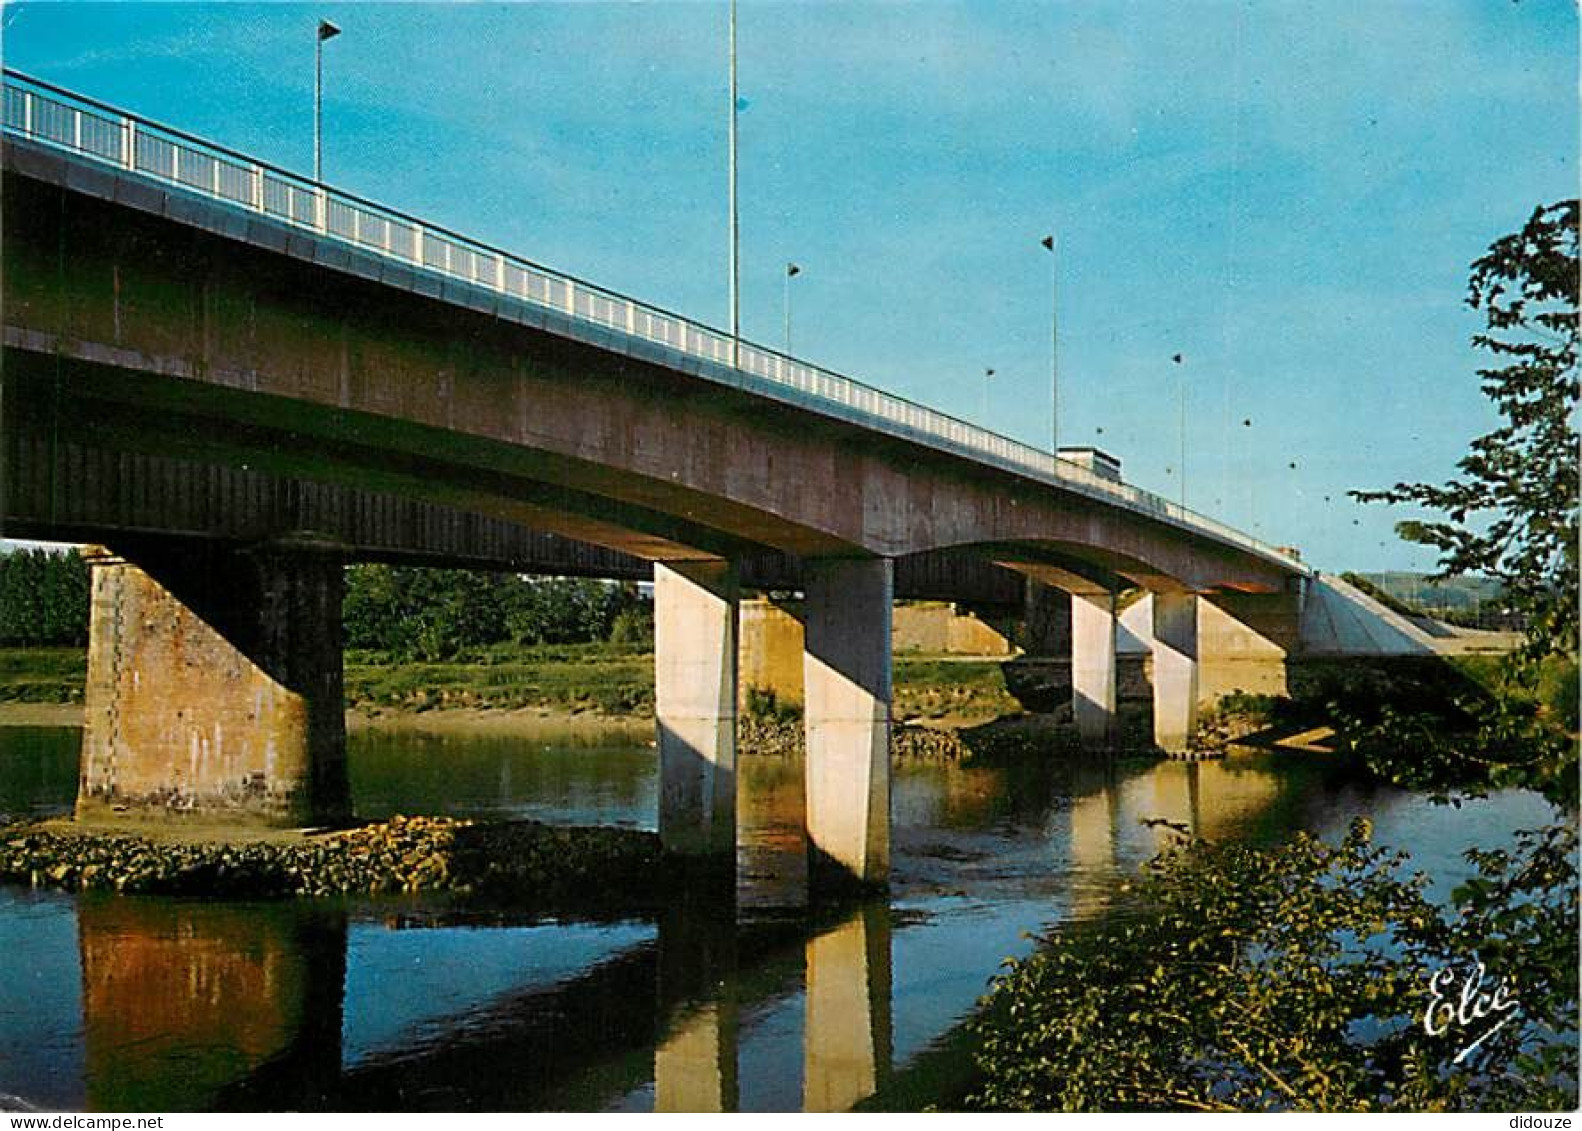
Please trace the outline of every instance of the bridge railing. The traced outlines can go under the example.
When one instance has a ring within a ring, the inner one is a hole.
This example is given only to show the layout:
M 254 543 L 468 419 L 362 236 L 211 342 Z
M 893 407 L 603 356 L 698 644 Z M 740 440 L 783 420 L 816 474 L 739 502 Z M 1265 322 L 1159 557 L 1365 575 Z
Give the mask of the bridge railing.
M 730 335 L 664 309 L 649 305 L 196 137 L 8 69 L 4 73 L 0 129 L 82 155 L 133 174 L 175 186 L 402 263 L 734 369 L 769 391 L 787 391 L 812 407 L 835 406 L 872 421 L 877 428 L 1112 502 L 1287 564 L 1295 564 L 1288 553 L 1155 494 L 1104 477 L 1083 466 L 820 367 L 744 340 L 733 345 Z

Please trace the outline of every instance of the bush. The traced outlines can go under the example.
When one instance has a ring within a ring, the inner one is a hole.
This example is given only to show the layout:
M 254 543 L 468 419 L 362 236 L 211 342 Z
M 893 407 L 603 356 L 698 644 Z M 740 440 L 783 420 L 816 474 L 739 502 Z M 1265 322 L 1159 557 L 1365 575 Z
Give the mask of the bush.
M 1185 841 L 1156 859 L 1128 895 L 1130 913 L 1052 937 L 1038 955 L 1009 965 L 972 1027 L 980 1042 L 977 1058 L 983 1084 L 967 1098 L 971 1107 L 1004 1110 L 1568 1110 L 1576 1107 L 1577 912 L 1572 890 L 1576 833 L 1569 825 L 1527 835 L 1517 853 L 1472 854 L 1480 877 L 1456 893 L 1460 912 L 1448 919 L 1424 896 L 1424 880 L 1400 876 L 1405 857 L 1372 846 L 1370 825 L 1360 818 L 1336 847 L 1304 835 L 1275 849 Z M 1428 1031 L 1423 1022 L 1434 1001 L 1430 980 L 1443 969 L 1468 977 L 1482 963 L 1518 989 L 1520 1021 L 1493 1032 L 1464 1064 L 1457 1053 L 1494 1022 Z

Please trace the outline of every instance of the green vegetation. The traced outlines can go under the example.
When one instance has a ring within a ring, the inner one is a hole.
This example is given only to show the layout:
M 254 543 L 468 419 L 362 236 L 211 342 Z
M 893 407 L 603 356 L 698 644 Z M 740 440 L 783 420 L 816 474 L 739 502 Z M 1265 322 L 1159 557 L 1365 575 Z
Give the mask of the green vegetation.
M 47 703 L 72 703 L 82 701 L 86 672 L 86 653 L 82 647 L 36 647 L 32 648 L 0 648 L 0 702 Z
M 1472 267 L 1468 303 L 1486 316 L 1487 330 L 1473 337 L 1473 344 L 1491 355 L 1491 367 L 1479 371 L 1482 386 L 1504 421 L 1497 429 L 1472 441 L 1468 454 L 1458 463 L 1459 476 L 1443 484 L 1400 483 L 1384 491 L 1352 491 L 1357 499 L 1423 507 L 1444 517 L 1436 521 L 1404 520 L 1396 528 L 1403 538 L 1440 551 L 1440 576 L 1484 575 L 1498 583 L 1507 602 L 1531 622 L 1526 656 L 1576 655 L 1578 638 L 1579 534 L 1576 441 L 1572 420 L 1579 394 L 1578 344 L 1579 201 L 1571 200 L 1537 208 L 1521 231 L 1497 240 Z
M 583 644 L 524 646 L 504 644 L 464 650 L 445 662 L 406 661 L 386 653 L 352 649 L 346 654 L 345 679 L 347 705 L 360 708 L 423 711 L 444 707 L 594 711 L 609 715 L 644 715 L 653 712 L 653 657 L 646 649 L 616 644 Z M 896 717 L 989 717 L 1017 710 L 1016 702 L 1007 694 L 997 661 L 958 661 L 907 657 L 895 661 Z M 748 715 L 791 719 L 801 713 L 762 690 L 748 689 Z
M 1568 892 L 1548 882 L 1576 848 L 1562 831 L 1518 854 L 1480 858 L 1480 877 L 1457 893 L 1459 914 L 1446 913 L 1424 897 L 1423 880 L 1400 875 L 1405 858 L 1374 846 L 1365 820 L 1339 846 L 1302 835 L 1274 849 L 1186 842 L 1157 858 L 1130 892 L 1129 910 L 1089 929 L 1061 932 L 1034 957 L 1012 964 L 973 1026 L 982 1081 L 968 1096 L 967 1106 L 1001 1110 L 1319 1110 L 1555 1110 L 1575 1107 L 1575 969 L 1576 907 Z M 1425 1029 L 1436 970 L 1472 978 L 1480 962 L 1519 989 L 1520 1021 L 1493 1034 L 1466 1063 L 1454 1064 L 1458 1052 L 1494 1023 Z
M 960 718 L 986 719 L 1018 713 L 1023 709 L 1007 689 L 1002 661 L 985 660 L 898 656 L 893 663 L 893 715 L 896 719 L 919 718 L 931 719 Z
M 652 644 L 652 609 L 632 585 L 566 578 L 538 578 L 460 570 L 360 565 L 348 567 L 343 612 L 346 646 L 351 649 L 376 650 L 401 660 L 434 661 L 456 659 L 466 652 L 504 643 L 523 645 L 583 644 L 609 641 L 628 646 Z
M 649 645 L 640 643 L 497 644 L 456 649 L 448 659 L 430 661 L 368 648 L 348 648 L 344 657 L 346 706 L 367 711 L 427 711 L 439 708 L 530 709 L 644 716 L 653 713 L 653 659 Z M 1020 709 L 1006 690 L 999 661 L 951 660 L 909 657 L 895 661 L 896 717 L 943 717 L 990 718 Z M 0 648 L 0 702 L 74 703 L 82 700 L 86 661 L 82 648 Z M 774 717 L 799 718 L 799 710 L 777 702 L 771 694 L 749 689 L 748 712 Z
M 0 645 L 20 646 L 83 645 L 87 639 L 89 604 L 89 570 L 77 552 L 23 549 L 0 553 Z
M 452 659 L 440 662 L 406 661 L 385 652 L 349 650 L 345 658 L 345 693 L 348 706 L 372 710 L 424 711 L 441 707 L 504 709 L 532 708 L 598 712 L 611 715 L 652 713 L 653 707 L 653 661 L 650 652 L 631 646 L 596 644 L 521 646 L 504 644 L 462 651 Z
M 1395 596 L 1384 588 L 1363 576 L 1352 572 L 1346 572 L 1341 575 L 1341 579 L 1377 601 L 1391 611 L 1404 616 L 1419 616 L 1423 614 L 1421 609 Z

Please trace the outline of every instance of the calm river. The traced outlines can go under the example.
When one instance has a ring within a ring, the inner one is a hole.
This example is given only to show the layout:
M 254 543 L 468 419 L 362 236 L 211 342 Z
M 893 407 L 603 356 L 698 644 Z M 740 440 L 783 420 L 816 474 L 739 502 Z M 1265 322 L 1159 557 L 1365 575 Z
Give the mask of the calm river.
M 1548 808 L 1535 796 L 1507 794 L 1452 810 L 1403 792 L 1366 786 L 1311 756 L 1269 756 L 1206 763 L 1001 769 L 905 764 L 894 772 L 893 886 L 888 902 L 818 917 L 804 911 L 801 763 L 759 756 L 742 759 L 740 891 L 736 918 L 682 905 L 655 920 L 581 922 L 456 912 L 439 903 L 229 903 L 61 894 L 0 887 L 0 1106 L 105 1110 L 269 1109 L 842 1110 L 883 1089 L 968 1014 L 1002 959 L 1030 951 L 1029 932 L 1107 912 L 1117 883 L 1160 847 L 1143 818 L 1168 817 L 1213 838 L 1274 839 L 1299 828 L 1338 835 L 1358 813 L 1373 816 L 1380 842 L 1406 847 L 1441 892 L 1465 876 L 1464 848 L 1503 843 L 1512 829 L 1544 821 Z M 357 811 L 366 818 L 417 812 L 654 827 L 656 753 L 632 731 L 533 736 L 394 730 L 353 733 L 350 758 Z M 0 814 L 67 812 L 76 790 L 76 729 L 0 726 Z

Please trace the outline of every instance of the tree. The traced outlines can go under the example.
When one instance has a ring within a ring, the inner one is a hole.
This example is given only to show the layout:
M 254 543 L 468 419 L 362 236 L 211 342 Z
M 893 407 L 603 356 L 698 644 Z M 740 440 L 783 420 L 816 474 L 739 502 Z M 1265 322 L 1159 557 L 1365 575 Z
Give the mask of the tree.
M 27 646 L 84 644 L 87 640 L 90 584 L 87 565 L 78 553 L 32 549 L 20 549 L 0 554 L 0 644 Z
M 1499 239 L 1472 266 L 1467 303 L 1485 314 L 1487 329 L 1472 338 L 1474 346 L 1492 355 L 1493 365 L 1479 371 L 1484 393 L 1493 400 L 1505 422 L 1474 442 L 1458 466 L 1460 475 L 1444 484 L 1400 483 L 1387 490 L 1351 492 L 1360 501 L 1418 505 L 1445 515 L 1438 521 L 1405 520 L 1396 527 L 1402 538 L 1440 550 L 1439 577 L 1482 573 L 1502 583 L 1508 601 L 1528 619 L 1527 639 L 1517 661 L 1539 661 L 1548 656 L 1576 657 L 1578 640 L 1578 480 L 1573 416 L 1578 396 L 1579 293 L 1579 202 L 1573 200 L 1537 207 L 1521 231 Z

